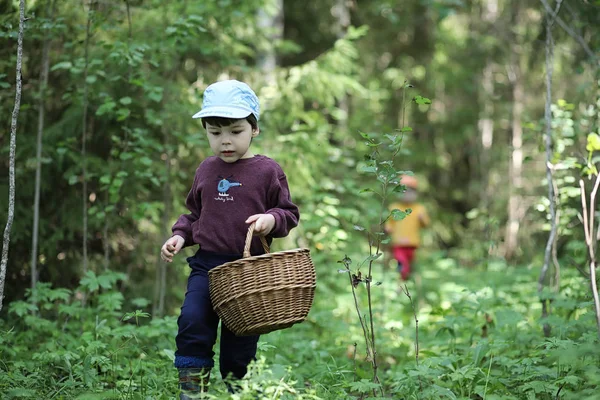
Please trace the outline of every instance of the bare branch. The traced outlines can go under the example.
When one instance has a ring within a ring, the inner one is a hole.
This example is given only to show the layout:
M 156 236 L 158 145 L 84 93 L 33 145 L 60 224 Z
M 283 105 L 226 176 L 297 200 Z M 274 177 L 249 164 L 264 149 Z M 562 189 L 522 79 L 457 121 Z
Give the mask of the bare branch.
M 592 294 L 594 302 L 596 320 L 598 331 L 598 336 L 600 339 L 600 298 L 596 281 L 596 277 L 595 242 L 593 241 L 594 219 L 594 207 L 596 195 L 600 184 L 600 174 L 598 174 L 592 191 L 590 195 L 590 218 L 588 219 L 585 187 L 582 178 L 579 182 L 581 191 L 581 197 L 584 225 L 585 238 L 590 258 L 589 265 L 589 276 Z
M 412 297 L 406 284 L 400 288 L 408 298 L 410 302 L 413 312 L 415 323 L 416 338 L 415 339 L 415 350 L 416 366 L 419 367 L 419 333 L 418 318 L 415 306 Z M 420 390 L 423 390 L 421 378 L 419 375 L 419 382 Z
M 600 62 L 597 57 L 595 53 L 591 50 L 583 38 L 576 32 L 572 29 L 557 15 L 558 11 L 553 12 L 550 6 L 546 0 L 540 0 L 546 10 L 552 17 L 552 23 L 555 21 L 572 37 L 580 44 L 588 56 L 600 67 Z M 559 3 L 563 2 L 561 0 Z

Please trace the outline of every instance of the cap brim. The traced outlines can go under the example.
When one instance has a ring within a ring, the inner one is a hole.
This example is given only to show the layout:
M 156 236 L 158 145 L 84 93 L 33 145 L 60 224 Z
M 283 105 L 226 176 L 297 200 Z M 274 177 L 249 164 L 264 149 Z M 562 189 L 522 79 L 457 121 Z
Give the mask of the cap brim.
M 203 109 L 192 116 L 193 119 L 208 117 L 222 117 L 227 118 L 242 119 L 253 113 L 249 110 L 245 110 L 241 108 L 233 107 L 210 107 Z

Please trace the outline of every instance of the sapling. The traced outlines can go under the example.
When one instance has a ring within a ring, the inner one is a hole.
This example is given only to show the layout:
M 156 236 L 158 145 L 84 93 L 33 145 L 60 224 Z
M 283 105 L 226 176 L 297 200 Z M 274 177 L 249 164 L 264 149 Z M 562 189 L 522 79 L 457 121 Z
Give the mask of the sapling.
M 372 193 L 378 198 L 378 221 L 373 230 L 355 224 L 354 229 L 365 234 L 369 248 L 369 255 L 359 263 L 355 272 L 351 269 L 352 261 L 347 255 L 340 262 L 346 267 L 339 271 L 347 274 L 353 296 L 356 312 L 362 329 L 368 361 L 372 369 L 372 382 L 378 385 L 381 395 L 384 395 L 378 375 L 377 343 L 375 333 L 372 289 L 373 285 L 378 286 L 382 282 L 374 282 L 372 271 L 375 262 L 383 256 L 382 246 L 390 242 L 384 228 L 387 219 L 401 220 L 410 214 L 410 210 L 403 210 L 395 209 L 388 212 L 387 205 L 389 196 L 395 193 L 403 193 L 406 189 L 405 185 L 400 183 L 400 176 L 413 174 L 409 171 L 398 170 L 394 164 L 401 150 L 404 134 L 413 130 L 409 127 L 401 126 L 395 133 L 378 136 L 360 133 L 370 152 L 364 156 L 366 161 L 360 170 L 373 177 L 373 181 L 377 182 L 377 189 L 365 188 L 359 193 Z M 364 283 L 367 300 L 367 314 L 362 313 L 356 288 Z M 403 89 L 402 112 L 402 125 L 404 125 L 404 115 L 406 110 L 405 99 L 406 90 L 414 87 L 405 81 Z M 411 101 L 417 104 L 431 104 L 430 100 L 421 96 L 415 96 Z M 367 266 L 366 275 L 361 272 L 363 266 Z M 372 395 L 376 395 L 375 388 Z

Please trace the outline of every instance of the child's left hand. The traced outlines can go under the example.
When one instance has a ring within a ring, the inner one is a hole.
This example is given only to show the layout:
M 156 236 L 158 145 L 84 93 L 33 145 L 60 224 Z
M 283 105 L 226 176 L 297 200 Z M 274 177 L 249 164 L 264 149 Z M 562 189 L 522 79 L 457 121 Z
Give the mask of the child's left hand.
M 256 214 L 249 217 L 245 222 L 249 224 L 256 221 L 254 232 L 255 235 L 264 236 L 268 235 L 272 231 L 275 226 L 275 219 L 273 215 L 269 214 Z

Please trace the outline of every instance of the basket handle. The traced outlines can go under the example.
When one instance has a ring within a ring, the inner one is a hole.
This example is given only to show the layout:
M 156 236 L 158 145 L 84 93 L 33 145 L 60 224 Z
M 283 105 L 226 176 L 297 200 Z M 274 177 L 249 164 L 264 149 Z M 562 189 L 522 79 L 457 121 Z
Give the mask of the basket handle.
M 252 222 L 249 227 L 248 230 L 246 238 L 244 250 L 243 255 L 244 258 L 247 258 L 251 256 L 250 251 L 251 244 L 254 231 L 256 222 Z M 271 251 L 268 244 L 264 236 L 260 236 L 260 238 L 263 248 L 267 254 Z

